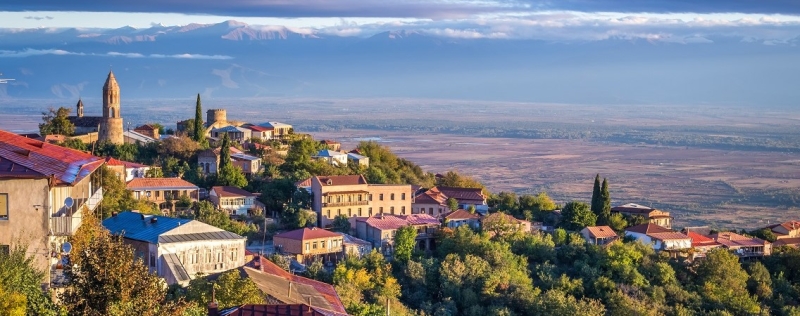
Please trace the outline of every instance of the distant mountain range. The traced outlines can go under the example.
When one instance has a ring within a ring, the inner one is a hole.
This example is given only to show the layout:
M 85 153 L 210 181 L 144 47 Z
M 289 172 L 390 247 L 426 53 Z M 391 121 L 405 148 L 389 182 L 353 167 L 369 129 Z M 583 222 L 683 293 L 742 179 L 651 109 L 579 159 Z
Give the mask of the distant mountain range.
M 797 75 L 800 71 L 800 55 L 795 45 L 768 46 L 734 37 L 710 38 L 714 43 L 694 44 L 654 42 L 616 38 L 595 41 L 555 42 L 533 40 L 461 39 L 434 36 L 410 31 L 385 32 L 366 37 L 350 37 L 321 34 L 312 30 L 293 30 L 285 27 L 248 25 L 237 21 L 228 21 L 218 24 L 191 24 L 183 26 L 156 25 L 145 29 L 126 27 L 115 29 L 0 29 L 0 74 L 17 80 L 0 86 L 0 98 L 58 98 L 75 101 L 80 96 L 98 97 L 108 69 L 113 69 L 122 88 L 123 98 L 189 98 L 197 92 L 209 97 L 311 96 L 316 97 L 384 97 L 443 98 L 603 104 L 635 103 L 793 104 L 791 100 L 800 100 Z

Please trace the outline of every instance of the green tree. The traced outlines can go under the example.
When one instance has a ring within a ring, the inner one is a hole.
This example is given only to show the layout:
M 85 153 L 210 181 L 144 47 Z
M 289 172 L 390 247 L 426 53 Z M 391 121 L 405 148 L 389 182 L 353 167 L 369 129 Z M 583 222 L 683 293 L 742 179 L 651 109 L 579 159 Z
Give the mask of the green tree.
M 600 217 L 602 212 L 601 191 L 601 183 L 599 174 L 597 174 L 594 180 L 593 190 L 591 202 L 591 211 L 599 217 Z
M 58 143 L 59 146 L 61 146 L 74 149 L 83 151 L 87 151 L 88 147 L 86 143 L 85 143 L 79 139 L 75 138 L 70 138 L 66 139 L 62 142 Z
M 152 167 L 145 172 L 145 177 L 150 178 L 162 178 L 165 176 L 164 175 L 161 168 L 159 167 Z
M 69 266 L 65 269 L 65 275 L 71 282 L 60 296 L 60 300 L 70 315 L 180 315 L 186 307 L 182 302 L 169 302 L 166 297 L 166 290 L 162 280 L 156 274 L 151 274 L 140 256 L 135 255 L 133 249 L 122 241 L 121 237 L 112 236 L 106 231 L 98 229 L 98 234 L 86 244 L 85 248 L 71 255 L 79 263 L 77 267 Z
M 338 214 L 334 219 L 331 225 L 332 225 L 331 230 L 333 231 L 350 234 L 351 229 L 351 225 L 347 216 L 343 214 Z
M 205 129 L 203 124 L 202 115 L 202 109 L 200 95 L 198 92 L 196 102 L 195 117 L 193 121 L 193 128 L 192 139 L 198 143 L 202 145 L 206 143 L 207 141 L 205 137 Z
M 244 188 L 248 183 L 247 179 L 241 169 L 234 165 L 233 165 L 230 153 L 230 141 L 226 134 L 224 134 L 220 151 L 220 163 L 216 181 L 216 185 L 223 186 L 232 186 L 240 188 Z
M 398 262 L 404 263 L 408 261 L 413 253 L 416 245 L 417 230 L 412 226 L 405 226 L 398 229 L 395 234 L 394 241 L 394 246 L 395 250 L 394 257 Z
M 281 214 L 282 224 L 285 228 L 289 229 L 293 229 L 313 226 L 316 223 L 317 219 L 316 213 L 315 213 L 309 209 L 302 208 L 296 204 L 292 204 L 284 210 Z
M 618 213 L 611 215 L 610 216 L 606 224 L 614 230 L 614 231 L 619 232 L 623 232 L 625 228 L 627 228 L 628 223 L 624 216 Z
M 585 203 L 573 201 L 566 204 L 562 209 L 562 215 L 565 228 L 572 230 L 579 230 L 588 226 L 595 226 L 598 216 L 591 212 L 590 206 Z
M 601 209 L 600 207 L 600 212 L 597 217 L 598 222 L 602 224 L 607 224 L 611 211 L 611 200 L 609 191 L 608 182 L 606 178 L 604 178 L 601 186 L 600 203 Z
M 249 304 L 264 304 L 265 300 L 265 296 L 252 280 L 242 276 L 241 272 L 237 269 L 233 269 L 219 275 L 213 283 L 206 278 L 201 277 L 193 279 L 189 284 L 186 290 L 186 299 L 201 306 L 206 306 L 211 300 L 212 286 L 215 292 L 217 303 L 220 309 Z
M 40 134 L 44 136 L 46 135 L 57 134 L 68 136 L 73 136 L 75 128 L 71 121 L 67 120 L 70 113 L 70 109 L 62 107 L 55 109 L 51 107 L 47 112 L 42 112 L 42 121 L 39 125 Z
M 45 275 L 43 271 L 38 271 L 34 266 L 34 258 L 32 254 L 28 255 L 28 245 L 17 244 L 11 246 L 8 253 L 0 252 L 0 287 L 5 293 L 0 296 L 4 301 L 0 306 L 0 314 L 7 315 L 5 311 L 12 315 L 21 309 L 22 313 L 17 315 L 58 315 L 58 309 L 53 303 L 48 294 L 42 291 L 41 285 L 44 281 Z
M 2 297 L 2 300 L 0 300 L 0 314 L 8 316 L 25 316 L 27 308 L 27 299 L 25 295 L 21 293 L 13 291 L 7 291 L 0 283 L 0 297 Z
M 457 199 L 451 197 L 446 200 L 446 204 L 447 204 L 449 210 L 454 211 L 458 210 L 459 208 L 459 204 Z
M 242 236 L 251 237 L 259 230 L 254 224 L 248 224 L 231 219 L 227 212 L 216 210 L 213 204 L 207 201 L 202 201 L 196 204 L 195 219 L 205 223 Z
M 768 300 L 773 296 L 772 281 L 769 270 L 760 262 L 756 262 L 747 267 L 750 276 L 747 282 L 747 287 L 751 294 L 755 296 L 761 302 L 762 310 L 767 300 Z
M 749 278 L 748 274 L 741 266 L 739 262 L 739 258 L 725 249 L 718 248 L 708 252 L 705 259 L 701 261 L 697 269 L 698 281 L 702 288 L 702 292 L 705 307 L 709 310 L 726 310 L 738 315 L 755 314 L 759 312 L 759 307 L 754 298 L 747 290 L 747 282 Z
M 324 282 L 329 283 L 331 282 L 330 278 L 331 278 L 330 274 L 326 269 L 321 259 L 318 257 L 313 260 L 311 264 L 307 265 L 305 273 L 304 273 L 306 277 L 316 280 Z

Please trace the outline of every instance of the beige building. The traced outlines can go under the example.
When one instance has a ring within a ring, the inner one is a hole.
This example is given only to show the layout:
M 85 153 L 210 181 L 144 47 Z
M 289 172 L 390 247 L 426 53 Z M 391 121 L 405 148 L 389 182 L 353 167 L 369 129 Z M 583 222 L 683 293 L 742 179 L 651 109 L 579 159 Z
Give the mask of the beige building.
M 476 213 L 487 216 L 488 212 L 487 198 L 480 188 L 460 188 L 452 187 L 438 186 L 415 195 L 413 205 L 413 214 L 427 214 L 435 217 L 439 217 L 451 211 L 448 207 L 447 200 L 451 198 L 455 199 L 458 203 L 458 208 L 466 210 L 474 206 Z
M 199 274 L 205 275 L 225 271 L 244 266 L 246 238 L 195 220 L 183 219 L 162 216 L 146 215 L 134 212 L 122 212 L 103 221 L 103 226 L 113 234 L 123 236 L 125 242 L 133 247 L 135 253 L 149 268 L 151 273 L 155 273 L 166 280 L 167 284 L 176 284 L 187 285 L 189 281 Z
M 106 157 L 106 166 L 110 169 L 117 175 L 120 180 L 124 182 L 128 182 L 136 178 L 142 178 L 146 176 L 147 171 L 154 167 L 126 161 L 118 160 L 112 157 Z
M 272 131 L 273 139 L 283 139 L 294 131 L 291 125 L 278 122 L 267 122 L 259 125 Z
M 633 203 L 615 207 L 610 210 L 612 214 L 618 213 L 626 217 L 640 216 L 652 224 L 667 228 L 671 228 L 671 222 L 672 218 L 669 212 L 663 211 Z
M 429 215 L 425 214 L 401 215 L 397 216 L 385 214 L 368 217 L 356 218 L 356 236 L 368 242 L 372 243 L 373 247 L 388 255 L 392 254 L 394 250 L 393 244 L 396 231 L 402 227 L 409 226 L 413 226 L 417 231 L 416 241 L 418 250 L 427 251 L 435 250 L 435 235 L 441 225 L 438 219 L 434 218 Z
M 316 176 L 311 178 L 311 192 L 313 196 L 312 208 L 314 212 L 318 214 L 318 226 L 327 227 L 331 225 L 334 218 L 338 215 L 344 215 L 351 219 L 355 217 L 367 217 L 379 214 L 404 215 L 411 214 L 411 197 L 412 189 L 410 185 L 370 185 L 362 175 L 350 175 L 348 176 Z
M 589 244 L 603 246 L 611 243 L 619 239 L 619 237 L 613 229 L 608 226 L 592 226 L 583 228 L 580 232 L 583 237 Z
M 154 203 L 162 210 L 167 209 L 171 209 L 167 202 L 170 201 L 176 201 L 182 196 L 187 196 L 193 201 L 198 201 L 199 187 L 183 179 L 177 178 L 136 178 L 127 183 L 126 189 L 132 192 L 135 199 L 145 200 Z
M 232 215 L 247 215 L 252 210 L 259 208 L 263 209 L 263 205 L 255 199 L 258 197 L 253 193 L 247 191 L 236 187 L 226 186 L 214 186 L 209 193 L 209 200 L 219 209 L 228 211 Z
M 56 285 L 60 271 L 56 269 L 61 252 L 63 242 L 79 228 L 82 216 L 90 216 L 103 197 L 102 189 L 98 184 L 95 173 L 106 162 L 101 158 L 79 151 L 62 147 L 0 130 L 0 251 L 5 251 L 20 243 L 28 247 L 28 254 L 32 256 L 34 268 L 45 272 L 44 283 Z
M 323 229 L 314 227 L 315 228 L 304 228 L 278 234 L 273 237 L 273 244 L 276 250 L 281 253 L 295 255 L 297 261 L 308 263 L 319 257 L 326 262 L 339 259 L 343 253 L 343 235 Z
M 249 155 L 246 154 L 234 147 L 230 147 L 231 160 L 233 165 L 239 167 L 245 175 L 250 175 L 259 171 L 261 167 L 261 158 Z M 202 151 L 198 153 L 198 165 L 204 173 L 216 174 L 218 171 L 221 154 L 221 148 L 215 148 Z
M 145 124 L 137 127 L 132 131 L 134 131 L 138 133 L 154 139 L 156 140 L 160 139 L 160 134 L 159 129 L 155 126 L 149 124 Z

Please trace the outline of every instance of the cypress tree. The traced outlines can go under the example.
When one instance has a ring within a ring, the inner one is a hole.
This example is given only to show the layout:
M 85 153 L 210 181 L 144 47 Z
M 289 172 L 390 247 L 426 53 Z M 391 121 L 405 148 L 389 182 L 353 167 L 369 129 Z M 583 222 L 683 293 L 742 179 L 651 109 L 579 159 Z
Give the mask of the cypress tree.
M 601 194 L 601 185 L 599 175 L 598 173 L 595 178 L 591 202 L 590 207 L 591 205 L 591 211 L 595 214 L 600 218 L 601 213 L 602 209 Z
M 611 214 L 611 202 L 607 179 L 604 177 L 602 184 L 600 198 L 601 208 L 601 212 L 598 216 L 599 221 L 603 223 L 603 224 L 607 224 L 609 218 Z
M 226 167 L 232 165 L 230 153 L 230 142 L 227 133 L 223 134 L 220 155 L 220 160 L 219 169 L 221 170 Z
M 202 143 L 205 139 L 202 117 L 201 100 L 198 92 L 196 103 L 196 110 L 194 122 L 194 131 L 193 140 L 198 141 L 196 142 Z

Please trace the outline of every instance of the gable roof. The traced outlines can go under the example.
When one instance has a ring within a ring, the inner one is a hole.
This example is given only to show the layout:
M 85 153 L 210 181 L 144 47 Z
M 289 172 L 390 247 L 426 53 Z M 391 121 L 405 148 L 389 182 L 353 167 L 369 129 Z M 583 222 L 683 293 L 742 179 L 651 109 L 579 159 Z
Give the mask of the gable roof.
M 796 237 L 798 238 L 785 238 L 776 240 L 772 245 L 775 247 L 786 246 L 796 247 L 800 246 L 800 237 Z
M 770 243 L 758 238 L 744 236 L 736 233 L 730 232 L 719 232 L 721 233 L 714 234 L 709 237 L 713 238 L 717 242 L 728 248 L 748 247 L 757 246 L 763 246 Z
M 126 168 L 138 168 L 149 167 L 151 166 L 135 163 L 136 162 L 131 162 L 119 160 L 109 156 L 105 158 L 106 164 L 106 165 L 113 166 L 123 166 Z
M 5 131 L 0 130 L 0 178 L 39 178 L 53 176 L 56 184 L 74 184 L 88 176 L 104 163 L 104 159 L 84 152 L 28 138 Z
M 341 234 L 336 233 L 320 228 L 314 227 L 312 228 L 304 228 L 282 233 L 276 235 L 272 237 L 278 237 L 290 239 L 295 240 L 303 240 L 323 238 L 330 238 L 341 237 Z
M 481 188 L 461 188 L 453 187 L 437 186 L 431 189 L 442 193 L 448 198 L 454 198 L 460 202 L 463 200 L 471 200 L 482 201 L 486 198 L 483 194 Z
M 384 214 L 380 214 L 370 217 L 364 217 L 356 218 L 356 221 L 363 222 L 372 227 L 381 230 L 395 230 L 405 226 L 414 225 L 440 225 L 440 222 L 435 218 L 427 214 L 413 214 L 404 216 Z
M 791 231 L 800 229 L 800 221 L 788 221 L 782 223 L 770 225 L 766 227 L 770 229 L 774 232 L 780 235 L 783 235 L 783 233 L 775 230 L 775 228 L 781 227 L 787 231 Z
M 691 239 L 686 235 L 684 234 L 679 232 L 671 231 L 672 232 L 651 233 L 646 235 L 654 239 L 662 240 L 676 240 Z
M 659 233 L 670 233 L 674 232 L 674 231 L 664 227 L 650 223 L 642 224 L 630 227 L 625 229 L 626 232 L 633 232 L 648 235 Z
M 142 130 L 155 131 L 159 129 L 154 126 L 149 124 L 146 124 L 139 126 L 134 129 L 135 130 Z
M 345 156 L 348 154 L 344 152 L 343 152 L 326 149 L 318 151 L 318 153 L 314 156 L 317 157 L 330 157 L 341 156 Z
M 312 179 L 313 178 L 307 178 L 307 179 L 299 181 L 295 183 L 295 187 L 299 188 L 304 187 L 311 187 Z
M 701 234 L 692 230 L 688 230 L 686 234 L 692 241 L 692 247 L 712 247 L 721 245 L 713 239 L 707 236 Z
M 164 243 L 172 243 L 205 240 L 240 239 L 246 239 L 238 235 L 195 220 L 174 218 L 165 216 L 151 215 L 146 215 L 134 212 L 127 211 L 108 218 L 102 221 L 103 226 L 113 234 L 122 236 L 127 239 L 142 241 L 153 244 Z M 185 233 L 177 228 L 190 227 Z
M 614 230 L 608 226 L 591 226 L 583 228 L 588 232 L 589 236 L 596 238 L 614 238 L 618 236 Z
M 253 197 L 257 195 L 247 191 L 236 187 L 228 186 L 214 186 L 211 190 L 216 196 L 223 197 Z
M 361 175 L 345 175 L 341 176 L 316 176 L 312 177 L 312 181 L 319 182 L 323 186 L 351 185 L 368 184 L 365 178 Z
M 189 190 L 194 189 L 200 189 L 196 185 L 177 177 L 172 178 L 135 178 L 126 184 L 126 189 L 130 190 L 153 189 L 165 190 L 172 189 L 185 189 Z
M 271 131 L 274 129 L 267 128 L 262 126 L 254 125 L 247 125 L 246 128 L 254 131 L 259 132 Z
M 257 256 L 248 266 L 242 268 L 263 292 L 283 302 L 305 303 L 315 307 L 321 308 L 339 313 L 347 313 L 335 289 L 332 285 L 322 282 L 291 274 L 263 257 Z M 287 295 L 291 291 L 292 294 Z
M 458 210 L 451 212 L 447 213 L 444 217 L 445 219 L 450 220 L 460 220 L 479 219 L 480 217 L 479 215 L 471 213 L 467 211 L 462 209 L 458 209 Z
M 146 135 L 134 131 L 128 130 L 123 132 L 123 137 L 127 137 L 140 142 L 147 143 L 155 141 L 155 139 Z
M 281 304 L 259 305 L 249 304 L 230 308 L 220 311 L 218 315 L 221 316 L 347 316 L 348 314 L 331 311 L 303 304 Z
M 75 127 L 88 128 L 92 128 L 97 129 L 99 125 L 100 125 L 104 122 L 104 118 L 101 116 L 84 116 L 80 117 L 76 116 L 68 116 L 67 118 Z

